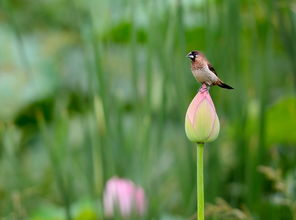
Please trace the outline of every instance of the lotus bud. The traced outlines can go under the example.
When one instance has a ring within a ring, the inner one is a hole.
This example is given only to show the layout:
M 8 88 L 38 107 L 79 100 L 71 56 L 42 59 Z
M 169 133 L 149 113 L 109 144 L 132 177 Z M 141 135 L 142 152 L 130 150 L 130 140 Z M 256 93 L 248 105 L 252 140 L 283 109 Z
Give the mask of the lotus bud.
M 186 113 L 185 120 L 185 131 L 188 138 L 190 140 L 193 142 L 200 143 L 210 142 L 216 139 L 219 133 L 220 126 L 218 117 L 216 113 L 215 107 L 212 100 L 206 85 L 204 83 L 201 88 L 192 101 L 189 106 Z
M 146 207 L 146 203 L 145 194 L 143 188 L 136 185 L 130 180 L 113 177 L 107 181 L 104 193 L 104 211 L 106 217 L 114 217 L 119 214 L 121 217 L 128 218 L 135 215 L 142 216 L 145 212 Z

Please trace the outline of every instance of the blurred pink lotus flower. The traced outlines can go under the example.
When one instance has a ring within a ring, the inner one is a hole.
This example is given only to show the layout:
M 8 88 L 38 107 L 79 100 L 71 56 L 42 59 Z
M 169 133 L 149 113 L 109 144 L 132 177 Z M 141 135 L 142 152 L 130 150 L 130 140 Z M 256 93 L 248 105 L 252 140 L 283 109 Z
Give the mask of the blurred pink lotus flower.
M 107 181 L 104 193 L 104 211 L 106 217 L 113 217 L 117 214 L 123 217 L 127 218 L 136 214 L 137 215 L 141 216 L 144 214 L 146 207 L 146 202 L 144 190 L 140 187 L 136 185 L 131 181 L 127 179 L 122 179 L 117 177 L 113 177 Z
M 189 140 L 193 142 L 199 143 L 203 143 L 212 141 L 216 139 L 219 133 L 220 127 L 219 120 L 212 100 L 208 90 L 204 83 L 201 88 L 197 94 L 192 101 L 187 110 L 185 118 L 185 128 L 186 134 Z

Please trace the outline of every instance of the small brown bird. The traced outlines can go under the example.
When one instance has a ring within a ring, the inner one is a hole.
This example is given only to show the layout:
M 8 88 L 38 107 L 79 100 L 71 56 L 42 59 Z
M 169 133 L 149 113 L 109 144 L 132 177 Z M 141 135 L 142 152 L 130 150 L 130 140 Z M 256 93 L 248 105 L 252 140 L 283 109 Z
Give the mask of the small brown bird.
M 186 56 L 191 59 L 191 69 L 193 74 L 197 81 L 201 83 L 205 83 L 208 86 L 218 85 L 220 87 L 227 89 L 233 89 L 232 87 L 226 84 L 218 78 L 217 74 L 214 68 L 209 62 L 207 59 L 201 52 L 197 51 L 192 51 Z

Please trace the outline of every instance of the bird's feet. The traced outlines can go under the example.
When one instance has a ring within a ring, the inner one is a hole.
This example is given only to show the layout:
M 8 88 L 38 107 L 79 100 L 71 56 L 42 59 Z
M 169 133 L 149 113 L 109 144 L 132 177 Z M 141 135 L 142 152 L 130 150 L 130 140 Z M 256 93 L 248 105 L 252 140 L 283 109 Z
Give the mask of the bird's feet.
M 203 83 L 200 89 L 199 88 L 199 92 L 204 93 L 202 92 L 209 91 L 210 90 L 210 86 L 204 83 Z

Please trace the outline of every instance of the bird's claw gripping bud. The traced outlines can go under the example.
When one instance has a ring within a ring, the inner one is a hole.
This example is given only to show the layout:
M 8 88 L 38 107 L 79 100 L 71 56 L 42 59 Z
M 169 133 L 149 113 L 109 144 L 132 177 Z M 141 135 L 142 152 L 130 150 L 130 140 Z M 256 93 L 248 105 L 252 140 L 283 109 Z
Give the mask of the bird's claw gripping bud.
M 199 90 L 197 91 L 202 93 L 210 90 L 210 86 L 209 86 L 204 83 L 203 83 Z

